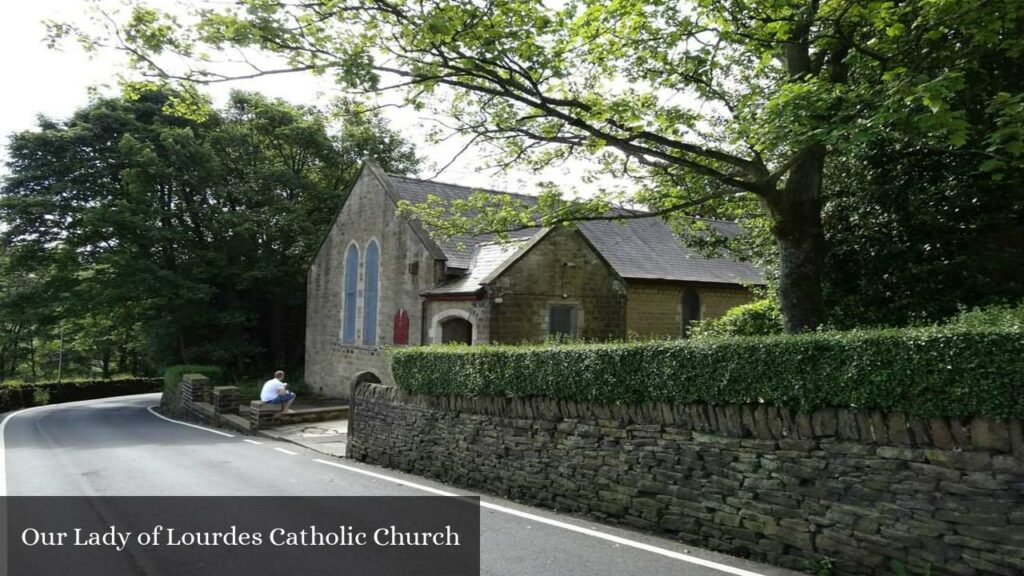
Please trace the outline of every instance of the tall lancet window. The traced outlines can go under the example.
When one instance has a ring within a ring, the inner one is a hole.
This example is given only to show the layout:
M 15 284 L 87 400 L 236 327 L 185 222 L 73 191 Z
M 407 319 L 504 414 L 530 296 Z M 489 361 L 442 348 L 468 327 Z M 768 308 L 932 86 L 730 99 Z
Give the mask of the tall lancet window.
M 365 256 L 364 291 L 363 324 L 362 341 L 364 345 L 372 346 L 376 344 L 377 338 L 378 305 L 379 295 L 378 289 L 380 250 L 376 240 L 371 240 L 367 246 Z
M 356 321 L 356 310 L 359 263 L 359 250 L 355 244 L 351 244 L 347 250 L 344 263 L 342 318 L 342 343 L 355 343 Z

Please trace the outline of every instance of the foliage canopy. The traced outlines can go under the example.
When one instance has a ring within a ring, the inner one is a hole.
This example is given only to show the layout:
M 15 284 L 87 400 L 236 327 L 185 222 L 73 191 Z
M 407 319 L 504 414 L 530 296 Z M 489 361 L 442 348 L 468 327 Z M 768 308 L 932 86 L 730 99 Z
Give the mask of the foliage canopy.
M 11 137 L 9 171 L 0 195 L 0 379 L 14 375 L 30 378 L 56 372 L 55 347 L 62 326 L 70 368 L 87 371 L 93 361 L 105 377 L 113 371 L 148 372 L 171 363 L 207 362 L 244 372 L 301 362 L 304 328 L 305 268 L 341 204 L 344 190 L 363 157 L 371 153 L 392 172 L 405 173 L 418 165 L 413 151 L 375 115 L 344 106 L 334 111 L 337 116 L 238 91 L 223 109 L 210 109 L 200 121 L 167 111 L 176 92 L 144 91 L 131 98 L 98 99 L 63 122 L 42 118 L 38 129 Z
M 1024 43 L 1024 10 L 1016 0 L 914 0 L 902 3 L 872 0 L 687 0 L 572 0 L 552 4 L 537 0 L 374 0 L 350 3 L 325 0 L 297 3 L 257 0 L 203 7 L 184 19 L 135 0 L 128 14 L 101 16 L 102 31 L 61 23 L 51 25 L 52 39 L 75 35 L 85 46 L 123 49 L 133 63 L 150 74 L 197 83 L 298 71 L 329 75 L 347 89 L 365 93 L 404 88 L 408 104 L 423 107 L 426 95 L 436 95 L 453 130 L 500 149 L 500 162 L 538 167 L 583 155 L 601 172 L 628 177 L 636 186 L 629 199 L 685 226 L 693 214 L 730 217 L 762 207 L 777 247 L 780 303 L 788 329 L 813 329 L 826 318 L 822 279 L 828 248 L 821 215 L 824 194 L 842 189 L 825 169 L 827 160 L 870 142 L 892 146 L 886 137 L 898 133 L 922 149 L 964 154 L 973 167 L 995 178 L 1016 170 L 1024 147 L 1024 96 L 1018 75 L 990 75 L 996 61 L 1019 71 Z M 602 217 L 616 197 L 610 194 L 584 204 L 566 204 L 554 190 L 526 214 L 500 206 L 469 219 L 451 218 L 435 206 L 420 213 L 439 227 L 493 230 Z M 241 73 L 218 67 L 211 55 L 235 46 L 280 56 L 284 64 L 271 70 L 253 65 Z M 183 69 L 172 66 L 181 55 L 191 64 Z

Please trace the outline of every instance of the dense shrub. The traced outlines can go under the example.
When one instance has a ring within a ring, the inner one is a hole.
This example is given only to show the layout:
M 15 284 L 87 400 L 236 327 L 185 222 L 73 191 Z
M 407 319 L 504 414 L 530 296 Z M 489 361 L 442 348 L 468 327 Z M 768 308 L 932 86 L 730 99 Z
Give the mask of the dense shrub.
M 87 380 L 79 381 L 0 385 L 0 413 L 28 407 L 51 404 L 159 391 L 161 382 L 160 378 L 146 378 L 131 377 L 107 380 Z
M 1024 331 L 1024 301 L 1015 306 L 1001 305 L 965 311 L 956 316 L 950 321 L 948 325 L 970 329 L 990 329 Z
M 209 377 L 213 385 L 219 385 L 223 383 L 223 372 L 220 367 L 204 365 L 175 365 L 169 367 L 165 370 L 163 392 L 160 404 L 160 411 L 167 415 L 181 416 L 180 397 L 180 385 L 183 374 L 201 374 Z
M 933 328 L 728 338 L 708 340 L 557 346 L 489 346 L 453 348 L 408 348 L 393 352 L 393 372 L 397 384 L 414 394 L 525 397 L 542 396 L 582 402 L 634 404 L 650 401 L 677 403 L 700 402 L 719 404 L 763 402 L 807 411 L 827 405 L 901 411 L 920 416 L 962 416 L 1024 417 L 1024 333 L 1016 331 L 939 329 Z
M 768 298 L 732 308 L 719 318 L 705 320 L 694 324 L 691 328 L 691 337 L 698 338 L 733 336 L 760 336 L 778 334 L 783 333 L 783 320 L 779 306 L 775 298 Z

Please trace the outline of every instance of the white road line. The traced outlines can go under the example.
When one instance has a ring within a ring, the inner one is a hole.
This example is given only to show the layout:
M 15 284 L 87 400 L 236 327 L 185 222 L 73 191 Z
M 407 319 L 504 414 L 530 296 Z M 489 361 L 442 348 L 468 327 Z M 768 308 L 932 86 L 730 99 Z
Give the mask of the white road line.
M 6 475 L 6 459 L 5 454 L 4 435 L 6 424 L 19 412 L 15 412 L 10 414 L 1 421 L 0 422 L 0 497 L 3 497 L 7 495 Z
M 7 496 L 6 465 L 5 430 L 7 423 L 15 417 L 21 415 L 34 411 L 72 406 L 104 400 L 104 401 L 130 398 L 141 395 L 124 395 L 112 397 L 77 401 L 24 408 L 10 413 L 0 422 L 0 497 Z
M 320 459 L 313 459 L 314 462 L 362 474 L 368 476 L 388 481 L 396 482 L 401 485 L 442 496 L 458 496 L 457 494 L 437 489 L 398 478 L 332 462 Z
M 6 461 L 5 430 L 7 423 L 15 417 L 27 413 L 57 406 L 64 406 L 83 403 L 88 401 L 79 401 L 68 403 L 38 406 L 21 409 L 10 413 L 0 423 L 0 497 L 7 496 Z
M 298 453 L 284 449 L 285 448 L 275 447 L 274 450 L 290 455 L 297 455 Z
M 146 409 L 152 414 L 166 421 L 177 424 L 201 430 L 229 438 L 234 438 L 235 436 L 231 434 L 192 424 L 169 418 L 155 411 L 153 406 Z
M 262 445 L 262 442 L 250 439 L 243 439 L 243 441 L 251 444 L 258 445 Z
M 590 536 L 656 554 L 738 576 L 765 576 L 762 574 L 742 569 L 684 554 L 656 546 L 601 532 L 491 503 L 480 500 L 481 507 Z M 402 479 L 320 459 L 313 459 L 314 462 L 388 481 L 394 482 L 407 487 L 442 496 L 462 496 L 457 494 L 419 484 Z
M 0 497 L 7 496 L 6 467 L 6 449 L 4 441 L 5 435 L 5 428 L 8 422 L 17 416 L 32 411 L 46 407 L 44 406 L 38 406 L 24 409 L 12 412 L 0 422 Z

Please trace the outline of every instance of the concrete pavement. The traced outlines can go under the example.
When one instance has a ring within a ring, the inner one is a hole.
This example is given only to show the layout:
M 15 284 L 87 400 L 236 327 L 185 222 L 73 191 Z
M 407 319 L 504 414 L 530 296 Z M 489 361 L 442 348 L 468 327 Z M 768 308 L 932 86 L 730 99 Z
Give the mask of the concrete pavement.
M 296 445 L 265 438 L 251 438 L 163 419 L 147 408 L 158 404 L 158 395 L 142 395 L 43 407 L 8 415 L 0 425 L 0 487 L 12 495 L 371 495 L 476 494 L 398 472 L 329 457 Z M 697 549 L 666 539 L 597 524 L 566 515 L 520 505 L 490 496 L 482 496 L 481 517 L 482 543 L 482 574 L 509 576 L 592 576 L 629 574 L 706 576 L 733 574 L 740 576 L 784 576 L 793 572 Z
M 337 458 L 343 458 L 347 455 L 348 429 L 348 420 L 330 420 L 322 422 L 296 424 L 271 427 L 259 430 L 258 436 L 291 443 L 298 445 L 318 453 Z

